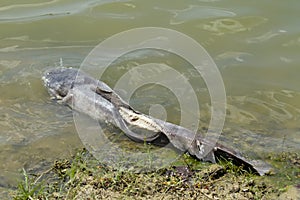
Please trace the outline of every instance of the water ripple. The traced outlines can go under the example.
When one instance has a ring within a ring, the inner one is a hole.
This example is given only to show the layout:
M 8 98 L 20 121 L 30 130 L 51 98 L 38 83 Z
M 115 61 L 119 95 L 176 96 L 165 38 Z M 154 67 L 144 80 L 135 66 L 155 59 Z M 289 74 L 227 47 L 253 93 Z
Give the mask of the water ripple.
M 223 35 L 227 33 L 234 33 L 246 31 L 253 29 L 254 27 L 262 24 L 266 22 L 267 20 L 266 18 L 255 16 L 248 16 L 250 17 L 232 18 L 223 18 L 215 20 L 213 20 L 201 26 L 200 27 L 217 35 Z
M 0 108 L 2 114 L 0 122 L 1 128 L 0 140 L 0 144 L 15 144 L 27 144 L 36 141 L 37 139 L 55 134 L 57 130 L 70 126 L 72 119 L 72 112 L 66 108 L 64 109 L 59 108 L 59 106 L 55 105 L 46 105 L 43 103 L 36 103 L 38 102 L 30 103 L 31 102 L 23 103 L 18 103 L 18 101 L 9 106 L 7 102 L 3 102 L 7 105 Z M 63 120 L 58 120 L 57 115 L 60 115 L 59 119 L 65 119 Z M 51 111 L 55 110 L 55 112 Z
M 113 0 L 104 0 L 100 1 L 96 0 L 85 1 L 73 0 L 66 1 L 56 0 L 52 0 L 54 1 L 40 3 L 24 4 L 17 4 L 1 7 L 0 8 L 0 22 L 28 21 L 36 20 L 45 18 L 49 18 L 53 17 L 62 16 L 78 13 L 90 8 L 96 5 L 101 5 L 113 2 L 116 2 Z
M 181 24 L 187 22 L 189 22 L 193 20 L 204 19 L 214 18 L 223 17 L 232 17 L 236 15 L 235 13 L 224 9 L 225 8 L 210 7 L 202 6 L 198 6 L 192 5 L 185 9 L 181 10 L 167 10 L 170 12 L 174 15 L 170 22 L 170 24 L 175 25 Z
M 288 31 L 283 30 L 280 30 L 276 31 L 269 31 L 261 35 L 255 37 L 249 38 L 247 40 L 248 43 L 260 43 L 271 39 L 272 38 L 280 35 L 287 32 Z
M 248 113 L 252 111 L 252 114 L 248 114 L 248 119 L 246 120 L 251 120 L 255 119 L 264 120 L 264 122 L 270 121 L 274 121 L 278 123 L 285 123 L 291 120 L 296 120 L 300 114 L 300 108 L 296 107 L 295 105 L 291 105 L 285 98 L 284 102 L 282 97 L 294 98 L 294 95 L 299 95 L 292 91 L 276 91 L 278 92 L 272 91 L 257 91 L 255 95 L 251 96 L 237 96 L 229 98 L 233 105 L 229 106 L 235 109 L 229 109 L 235 111 L 234 113 L 238 113 L 234 110 L 239 110 L 239 114 L 234 117 L 235 119 L 239 119 L 242 112 Z

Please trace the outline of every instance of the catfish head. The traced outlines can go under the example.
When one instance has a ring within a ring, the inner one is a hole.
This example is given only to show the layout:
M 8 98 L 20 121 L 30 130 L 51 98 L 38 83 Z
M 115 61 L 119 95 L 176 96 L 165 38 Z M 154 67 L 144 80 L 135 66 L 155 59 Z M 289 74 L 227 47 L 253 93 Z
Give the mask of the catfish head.
M 53 99 L 58 99 L 58 100 L 62 99 L 67 95 L 69 90 L 74 86 L 74 83 L 78 73 L 78 71 L 74 69 L 70 68 L 55 68 L 49 70 L 45 72 L 43 77 L 41 78 L 44 82 L 45 87 L 47 88 L 50 95 Z
M 60 68 L 54 68 L 46 71 L 43 76 L 42 79 L 44 82 L 45 87 L 47 88 L 50 95 L 53 99 L 55 99 L 59 100 L 63 99 L 74 86 L 82 85 L 84 84 L 93 85 L 97 86 L 99 81 L 94 79 L 83 72 L 77 69 L 71 68 L 62 67 Z M 103 90 L 107 89 L 108 86 L 105 84 L 100 84 L 100 86 L 105 88 Z

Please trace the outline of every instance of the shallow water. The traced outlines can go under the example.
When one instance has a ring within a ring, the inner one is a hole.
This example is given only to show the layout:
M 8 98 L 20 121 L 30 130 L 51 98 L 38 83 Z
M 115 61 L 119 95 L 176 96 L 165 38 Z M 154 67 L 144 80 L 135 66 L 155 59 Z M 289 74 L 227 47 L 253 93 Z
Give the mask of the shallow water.
M 108 0 L 102 1 L 61 0 L 45 1 L 0 1 L 0 8 L 0 128 L 1 171 L 0 180 L 1 191 L 15 184 L 18 176 L 18 170 L 23 167 L 31 168 L 42 162 L 51 162 L 55 159 L 70 155 L 74 148 L 82 146 L 75 129 L 70 109 L 56 104 L 50 100 L 41 80 L 42 73 L 52 66 L 60 66 L 62 61 L 65 66 L 79 67 L 86 56 L 97 44 L 112 35 L 128 29 L 147 26 L 170 28 L 188 35 L 204 46 L 216 63 L 222 75 L 227 95 L 227 114 L 222 141 L 249 154 L 255 153 L 263 158 L 265 152 L 300 151 L 300 67 L 300 50 L 299 1 L 247 1 L 239 2 L 228 0 L 150 1 L 125 0 L 117 1 Z M 164 53 L 152 51 L 145 51 L 134 53 L 114 64 L 109 72 L 102 79 L 112 86 L 120 76 L 121 72 L 129 67 L 149 62 L 156 62 L 175 67 L 188 77 L 201 102 L 201 127 L 206 127 L 210 118 L 208 93 L 202 79 L 194 75 L 186 63 Z M 153 86 L 145 86 L 135 93 L 130 102 L 134 107 L 144 112 L 148 112 L 150 103 L 162 104 L 167 111 L 169 121 L 179 123 L 179 106 L 173 94 Z

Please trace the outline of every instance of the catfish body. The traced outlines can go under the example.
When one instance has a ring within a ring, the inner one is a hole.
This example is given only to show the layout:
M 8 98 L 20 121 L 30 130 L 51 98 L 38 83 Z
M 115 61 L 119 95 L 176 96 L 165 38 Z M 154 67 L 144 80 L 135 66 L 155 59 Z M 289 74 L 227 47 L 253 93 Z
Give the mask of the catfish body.
M 131 139 L 137 142 L 157 142 L 163 134 L 173 146 L 180 151 L 187 152 L 198 159 L 205 161 L 216 162 L 216 156 L 232 160 L 237 164 L 245 166 L 254 172 L 263 175 L 270 171 L 271 167 L 267 164 L 261 161 L 251 161 L 245 158 L 236 151 L 216 143 L 210 141 L 203 138 L 199 135 L 181 126 L 160 120 L 136 111 L 105 83 L 95 79 L 77 69 L 61 67 L 63 68 L 56 68 L 46 71 L 42 79 L 51 97 L 68 105 L 75 110 L 84 113 L 97 120 L 105 121 L 113 124 L 119 128 Z M 146 136 L 133 131 L 128 127 L 135 127 L 152 133 Z

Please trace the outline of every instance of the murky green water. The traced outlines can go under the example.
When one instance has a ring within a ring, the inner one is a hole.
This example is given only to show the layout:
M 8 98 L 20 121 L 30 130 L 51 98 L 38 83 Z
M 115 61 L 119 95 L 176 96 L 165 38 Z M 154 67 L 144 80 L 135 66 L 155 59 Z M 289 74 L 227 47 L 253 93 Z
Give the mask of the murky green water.
M 51 66 L 59 66 L 61 57 L 65 66 L 79 66 L 85 57 L 97 44 L 113 34 L 136 27 L 153 26 L 169 28 L 185 33 L 203 45 L 217 64 L 225 83 L 228 105 L 226 121 L 222 137 L 223 141 L 246 152 L 252 152 L 261 155 L 268 152 L 300 151 L 300 59 L 299 54 L 300 50 L 299 1 L 295 0 L 285 1 L 244 1 L 220 0 L 158 1 L 134 0 L 130 1 L 96 0 L 85 1 L 81 0 L 25 1 L 13 1 L 1 0 L 0 5 L 0 148 L 1 153 L 0 178 L 1 191 L 15 184 L 18 176 L 18 170 L 23 167 L 29 168 L 44 163 L 51 162 L 56 158 L 67 156 L 77 147 L 82 146 L 74 127 L 71 111 L 50 101 L 41 81 L 41 74 Z M 178 103 L 171 100 L 164 90 L 156 90 L 151 87 L 144 87 L 130 102 L 137 108 L 146 112 L 148 104 L 156 101 L 167 107 L 169 120 L 178 122 Z M 175 66 L 185 73 L 189 67 L 166 55 L 145 52 L 124 60 L 115 65 L 123 68 L 127 66 L 142 63 L 146 61 L 164 63 Z M 208 104 L 207 91 L 201 80 L 189 77 L 203 104 L 201 114 L 204 128 L 210 116 L 206 104 Z M 112 73 L 103 78 L 111 85 L 119 75 Z

